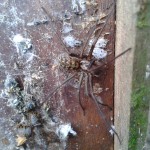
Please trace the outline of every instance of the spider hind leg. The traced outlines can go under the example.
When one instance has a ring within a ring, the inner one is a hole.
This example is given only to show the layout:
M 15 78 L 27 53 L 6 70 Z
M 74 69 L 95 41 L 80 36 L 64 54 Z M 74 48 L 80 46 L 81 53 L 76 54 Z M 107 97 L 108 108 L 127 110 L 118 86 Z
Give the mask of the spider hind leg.
M 78 91 L 77 95 L 78 93 L 78 100 L 83 112 L 84 117 L 85 115 L 85 109 L 83 105 L 82 104 L 80 97 L 80 92 L 83 79 L 84 73 L 82 71 L 81 73 L 79 81 Z
M 111 130 L 115 136 L 116 135 L 120 144 L 121 144 L 121 140 L 118 134 L 114 128 L 113 128 L 111 124 L 107 119 L 105 115 L 101 109 L 100 109 L 96 98 L 94 94 L 93 95 L 92 82 L 92 75 L 90 74 L 88 74 L 89 78 L 89 85 L 90 91 L 90 95 L 94 101 L 96 105 L 98 111 L 100 115 L 100 116 L 103 120 L 108 129 L 109 133 Z M 108 105 L 107 106 L 108 108 Z

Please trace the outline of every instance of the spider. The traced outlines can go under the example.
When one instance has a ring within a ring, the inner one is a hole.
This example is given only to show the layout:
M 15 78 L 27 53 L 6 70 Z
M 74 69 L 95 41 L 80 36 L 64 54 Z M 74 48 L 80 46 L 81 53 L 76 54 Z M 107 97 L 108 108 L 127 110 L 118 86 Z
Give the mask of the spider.
M 52 95 L 69 81 L 79 74 L 80 74 L 78 88 L 77 90 L 78 98 L 79 103 L 83 111 L 84 116 L 85 114 L 85 109 L 80 99 L 80 91 L 83 80 L 84 78 L 85 80 L 85 92 L 86 96 L 90 97 L 95 103 L 100 116 L 103 120 L 107 127 L 109 132 L 111 130 L 117 137 L 121 145 L 121 141 L 118 134 L 112 126 L 105 116 L 105 115 L 101 109 L 100 110 L 99 104 L 107 107 L 110 109 L 112 109 L 109 105 L 99 102 L 98 101 L 93 91 L 93 85 L 92 85 L 94 76 L 95 77 L 98 77 L 101 71 L 103 71 L 106 66 L 130 50 L 130 48 L 126 50 L 122 53 L 117 56 L 113 59 L 108 62 L 105 62 L 98 60 L 92 56 L 96 44 L 104 29 L 107 24 L 109 19 L 113 13 L 114 9 L 112 9 L 109 13 L 104 24 L 103 24 L 101 28 L 98 32 L 97 36 L 92 44 L 88 53 L 88 54 L 85 55 L 84 52 L 86 50 L 86 46 L 88 45 L 90 37 L 93 35 L 91 34 L 89 35 L 86 42 L 85 43 L 81 52 L 80 55 L 74 54 L 75 53 L 70 53 L 67 55 L 63 55 L 63 56 L 59 58 L 60 66 L 65 69 L 68 70 L 74 70 L 75 73 L 69 77 L 58 86 L 53 89 L 48 96 L 49 97 L 53 96 Z M 52 19 L 51 17 L 44 7 L 41 7 L 43 11 L 47 14 L 50 19 Z M 65 48 L 69 53 L 69 51 L 65 46 Z M 56 36 L 60 39 L 58 35 Z

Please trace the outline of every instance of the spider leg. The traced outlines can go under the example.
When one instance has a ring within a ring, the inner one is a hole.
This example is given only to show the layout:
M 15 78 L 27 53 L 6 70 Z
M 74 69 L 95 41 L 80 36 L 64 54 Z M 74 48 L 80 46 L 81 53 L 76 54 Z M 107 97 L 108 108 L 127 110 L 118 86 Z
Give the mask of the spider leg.
M 84 116 L 85 114 L 85 110 L 81 102 L 80 95 L 80 91 L 82 83 L 84 73 L 83 75 L 83 72 L 81 72 L 80 79 L 79 80 L 78 93 L 78 97 L 79 103 L 83 111 Z
M 84 74 L 86 75 L 85 78 L 85 95 L 88 96 L 90 95 L 92 98 L 93 99 L 97 101 L 97 103 L 103 106 L 105 106 L 109 108 L 111 111 L 112 109 L 109 105 L 102 103 L 99 101 L 98 101 L 93 92 L 92 85 L 92 79 L 89 80 L 89 75 L 88 74 Z M 88 87 L 90 87 L 90 91 L 92 92 L 89 93 Z M 89 82 L 89 86 L 88 84 Z
M 118 55 L 117 56 L 106 63 L 102 64 L 102 65 L 90 70 L 94 75 L 94 72 L 98 70 L 103 67 L 104 67 L 109 64 L 111 64 L 111 62 L 113 62 L 121 56 L 125 54 L 127 52 L 131 50 L 131 48 L 128 48 L 128 49 L 124 51 Z
M 99 101 L 98 101 L 93 92 L 92 78 L 92 76 L 89 72 L 88 77 L 89 75 L 89 82 L 90 92 L 90 96 L 91 96 L 93 100 L 97 102 L 97 104 L 101 104 L 100 105 L 108 107 L 111 111 L 112 109 L 110 106 Z M 88 88 L 88 85 L 87 86 Z
M 54 88 L 52 91 L 48 96 L 49 97 L 50 95 L 50 99 L 52 95 L 65 84 L 74 77 L 77 73 L 76 73 L 66 79 L 62 84 Z
M 90 62 L 89 66 L 88 64 L 88 69 L 90 69 L 95 62 L 96 60 L 94 57 Z
M 88 87 L 88 83 L 89 79 L 87 74 L 85 74 L 85 94 L 88 98 L 89 94 Z
M 118 134 L 107 119 L 102 111 L 99 107 L 97 100 L 93 93 L 92 84 L 92 75 L 91 74 L 87 74 L 89 75 L 89 80 L 90 94 L 95 103 L 97 107 L 97 109 L 99 113 L 106 125 L 109 131 L 113 131 L 113 132 L 117 137 L 119 141 L 120 145 L 122 143 L 120 138 Z
M 53 18 L 47 10 L 42 6 L 41 7 L 41 8 L 43 11 L 48 17 L 48 18 L 56 24 L 57 23 L 56 20 L 53 19 Z M 57 39 L 60 41 L 63 46 L 63 48 L 64 48 L 66 52 L 70 53 L 69 49 L 68 49 L 62 41 L 58 33 L 56 32 Z
M 97 42 L 102 33 L 110 18 L 113 14 L 114 10 L 113 6 L 112 9 L 109 13 L 107 18 L 106 19 L 106 20 L 101 29 L 96 38 L 92 44 L 92 45 L 89 51 L 88 58 L 91 59 L 92 58 L 92 54 L 95 47 L 95 45 Z M 115 6 L 115 3 L 114 4 Z
M 83 55 L 86 48 L 88 44 L 89 40 L 91 37 L 93 33 L 96 28 L 97 25 L 95 25 L 90 29 L 89 34 L 84 45 L 80 55 L 80 58 L 83 58 Z

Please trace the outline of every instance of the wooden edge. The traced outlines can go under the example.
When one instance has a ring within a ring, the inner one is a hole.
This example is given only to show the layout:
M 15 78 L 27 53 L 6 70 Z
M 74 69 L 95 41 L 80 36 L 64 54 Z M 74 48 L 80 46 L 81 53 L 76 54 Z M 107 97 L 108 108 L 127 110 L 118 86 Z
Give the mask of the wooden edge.
M 119 0 L 117 1 L 116 12 L 116 43 L 115 50 L 116 56 L 122 52 L 131 47 L 131 51 L 128 52 L 115 61 L 115 78 L 114 105 L 114 109 L 115 107 L 114 113 L 115 119 L 114 117 L 114 122 L 115 128 L 119 135 L 122 141 L 122 144 L 120 145 L 118 140 L 115 136 L 114 146 L 114 150 L 127 150 L 128 148 L 129 132 L 130 110 L 130 104 L 132 88 L 132 78 L 133 62 L 135 45 L 136 33 L 136 23 L 137 15 L 136 17 L 138 0 L 132 0 L 134 1 L 127 0 L 125 1 Z

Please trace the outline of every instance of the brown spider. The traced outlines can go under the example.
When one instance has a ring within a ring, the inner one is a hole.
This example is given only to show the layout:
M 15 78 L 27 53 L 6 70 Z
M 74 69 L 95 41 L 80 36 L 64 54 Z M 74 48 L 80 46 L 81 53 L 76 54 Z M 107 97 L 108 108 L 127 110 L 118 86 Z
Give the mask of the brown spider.
M 79 83 L 77 93 L 78 93 L 78 97 L 79 103 L 83 111 L 83 112 L 85 116 L 85 109 L 83 105 L 80 100 L 80 90 L 84 76 L 85 78 L 85 92 L 86 96 L 90 97 L 94 100 L 97 109 L 101 118 L 102 118 L 106 125 L 109 131 L 111 130 L 117 137 L 120 143 L 121 143 L 121 141 L 118 134 L 113 127 L 112 127 L 110 122 L 108 121 L 103 112 L 100 108 L 99 105 L 100 104 L 109 108 L 109 109 L 113 109 L 111 107 L 106 104 L 99 102 L 98 101 L 95 95 L 94 96 L 92 81 L 93 81 L 93 77 L 95 77 L 99 76 L 100 72 L 103 71 L 106 66 L 125 53 L 130 50 L 130 48 L 126 50 L 122 53 L 117 56 L 113 59 L 106 63 L 105 63 L 102 61 L 96 60 L 92 55 L 95 45 L 97 42 L 103 31 L 103 30 L 107 24 L 109 19 L 113 13 L 114 9 L 112 9 L 108 15 L 105 22 L 102 27 L 99 31 L 96 38 L 92 44 L 88 54 L 84 56 L 84 52 L 89 42 L 89 40 L 92 34 L 89 35 L 84 45 L 80 55 L 75 54 L 71 53 L 67 55 L 63 55 L 63 57 L 60 57 L 60 67 L 61 67 L 68 70 L 74 70 L 75 72 L 75 73 L 66 79 L 63 83 L 52 90 L 48 96 L 48 98 L 52 98 L 50 97 L 59 89 L 78 74 L 80 71 Z M 49 16 L 50 19 L 52 19 L 51 17 L 45 9 L 46 8 L 41 7 L 45 13 Z M 69 53 L 69 51 L 65 46 L 65 48 Z M 58 35 L 56 36 L 60 39 Z

